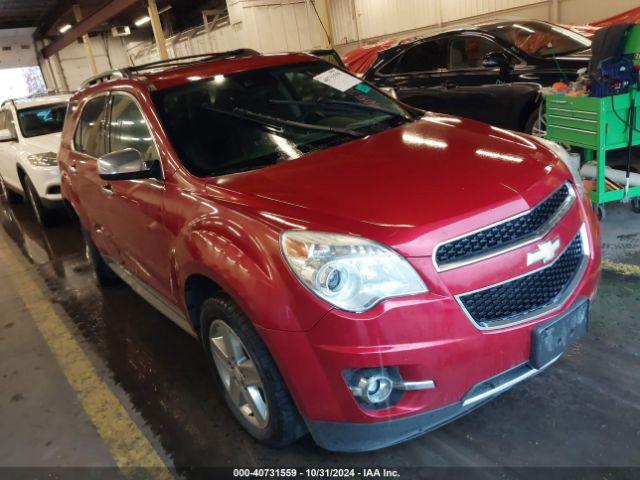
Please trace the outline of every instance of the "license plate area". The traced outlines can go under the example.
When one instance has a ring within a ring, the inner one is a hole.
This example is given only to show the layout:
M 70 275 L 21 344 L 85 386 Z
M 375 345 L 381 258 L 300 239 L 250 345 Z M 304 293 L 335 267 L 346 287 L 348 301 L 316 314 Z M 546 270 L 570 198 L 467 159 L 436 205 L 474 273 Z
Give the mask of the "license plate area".
M 531 347 L 531 356 L 530 361 L 532 366 L 537 369 L 540 369 L 559 356 L 566 350 L 568 346 L 584 336 L 587 332 L 589 319 L 589 301 L 585 299 L 576 304 L 572 309 L 561 316 L 553 319 L 548 322 L 536 327 L 532 330 Z

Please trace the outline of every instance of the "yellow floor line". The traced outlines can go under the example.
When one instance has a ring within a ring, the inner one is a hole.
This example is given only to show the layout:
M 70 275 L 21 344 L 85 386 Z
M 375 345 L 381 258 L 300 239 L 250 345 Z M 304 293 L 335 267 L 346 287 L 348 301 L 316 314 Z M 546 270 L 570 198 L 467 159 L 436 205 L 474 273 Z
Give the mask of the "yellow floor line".
M 632 264 L 627 264 L 615 262 L 608 260 L 603 260 L 602 265 L 604 270 L 611 271 L 622 275 L 635 276 L 640 277 L 640 266 Z
M 45 297 L 40 287 L 15 257 L 4 238 L 0 234 L 0 264 L 13 273 L 9 278 L 55 357 L 68 381 L 80 400 L 85 411 L 105 443 L 123 475 L 128 478 L 138 478 L 141 473 L 138 468 L 154 468 L 153 478 L 172 479 L 172 475 L 161 458 L 111 390 L 100 378 L 93 365 L 52 305 Z

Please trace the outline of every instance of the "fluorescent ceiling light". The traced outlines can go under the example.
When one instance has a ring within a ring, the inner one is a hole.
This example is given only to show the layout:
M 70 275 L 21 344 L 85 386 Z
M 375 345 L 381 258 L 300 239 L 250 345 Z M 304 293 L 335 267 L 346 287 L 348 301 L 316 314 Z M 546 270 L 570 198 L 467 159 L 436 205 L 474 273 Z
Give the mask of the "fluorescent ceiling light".
M 65 33 L 66 32 L 72 28 L 72 25 L 70 24 L 65 24 L 59 28 L 59 32 L 61 33 Z
M 149 22 L 150 21 L 150 17 L 148 16 L 144 16 L 134 21 L 135 25 L 139 27 Z

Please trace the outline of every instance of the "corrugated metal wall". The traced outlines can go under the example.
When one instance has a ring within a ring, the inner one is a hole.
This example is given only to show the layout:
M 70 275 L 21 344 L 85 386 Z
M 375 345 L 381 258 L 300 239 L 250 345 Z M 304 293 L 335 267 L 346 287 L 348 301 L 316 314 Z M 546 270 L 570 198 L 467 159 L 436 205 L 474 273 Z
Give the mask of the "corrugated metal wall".
M 534 4 L 540 3 L 540 0 L 459 0 L 455 1 L 439 0 L 441 4 L 443 22 L 448 22 L 457 21 L 465 18 L 483 15 L 490 13 L 502 11 Z
M 419 29 L 444 23 L 457 22 L 470 18 L 537 4 L 549 4 L 544 0 L 330 0 L 329 5 L 335 44 L 344 44 Z
M 67 86 L 71 90 L 78 88 L 83 81 L 92 75 L 83 44 L 78 42 L 74 42 L 62 50 L 58 54 Z M 108 36 L 92 36 L 90 40 L 98 71 L 105 71 L 115 68 L 127 66 L 128 62 L 124 47 L 120 39 Z
M 425 26 L 438 24 L 439 20 L 439 11 L 441 0 L 357 0 L 355 3 L 360 34 L 361 38 L 369 38 L 392 34 L 401 31 L 411 30 Z M 447 1 L 443 3 L 464 3 Z

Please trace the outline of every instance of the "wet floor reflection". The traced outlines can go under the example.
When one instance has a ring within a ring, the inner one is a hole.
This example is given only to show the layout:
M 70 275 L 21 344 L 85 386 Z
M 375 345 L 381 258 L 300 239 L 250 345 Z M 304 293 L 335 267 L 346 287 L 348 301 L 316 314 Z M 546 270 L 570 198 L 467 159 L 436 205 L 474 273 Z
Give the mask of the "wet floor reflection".
M 88 349 L 95 353 L 104 367 L 98 369 L 118 384 L 181 472 L 188 474 L 194 466 L 362 466 L 573 465 L 611 465 L 640 463 L 634 447 L 637 443 L 640 375 L 628 376 L 626 387 L 637 391 L 629 397 L 624 390 L 609 387 L 618 381 L 616 370 L 605 365 L 634 366 L 640 372 L 640 358 L 629 353 L 640 349 L 640 338 L 625 334 L 625 323 L 612 333 L 607 315 L 614 315 L 617 322 L 634 322 L 630 312 L 627 319 L 620 311 L 639 311 L 640 299 L 619 300 L 611 294 L 612 300 L 599 312 L 593 335 L 544 374 L 520 386 L 472 414 L 429 435 L 380 452 L 354 455 L 327 453 L 316 446 L 308 437 L 283 450 L 272 450 L 261 446 L 244 433 L 225 407 L 221 393 L 216 390 L 198 343 L 147 304 L 125 285 L 102 290 L 96 287 L 83 253 L 83 240 L 75 221 L 64 218 L 52 229 L 40 229 L 27 205 L 10 205 L 0 202 L 1 226 L 27 259 L 34 264 L 47 285 L 52 300 L 62 307 L 78 329 Z M 605 292 L 640 291 L 640 280 L 607 275 L 600 290 Z

